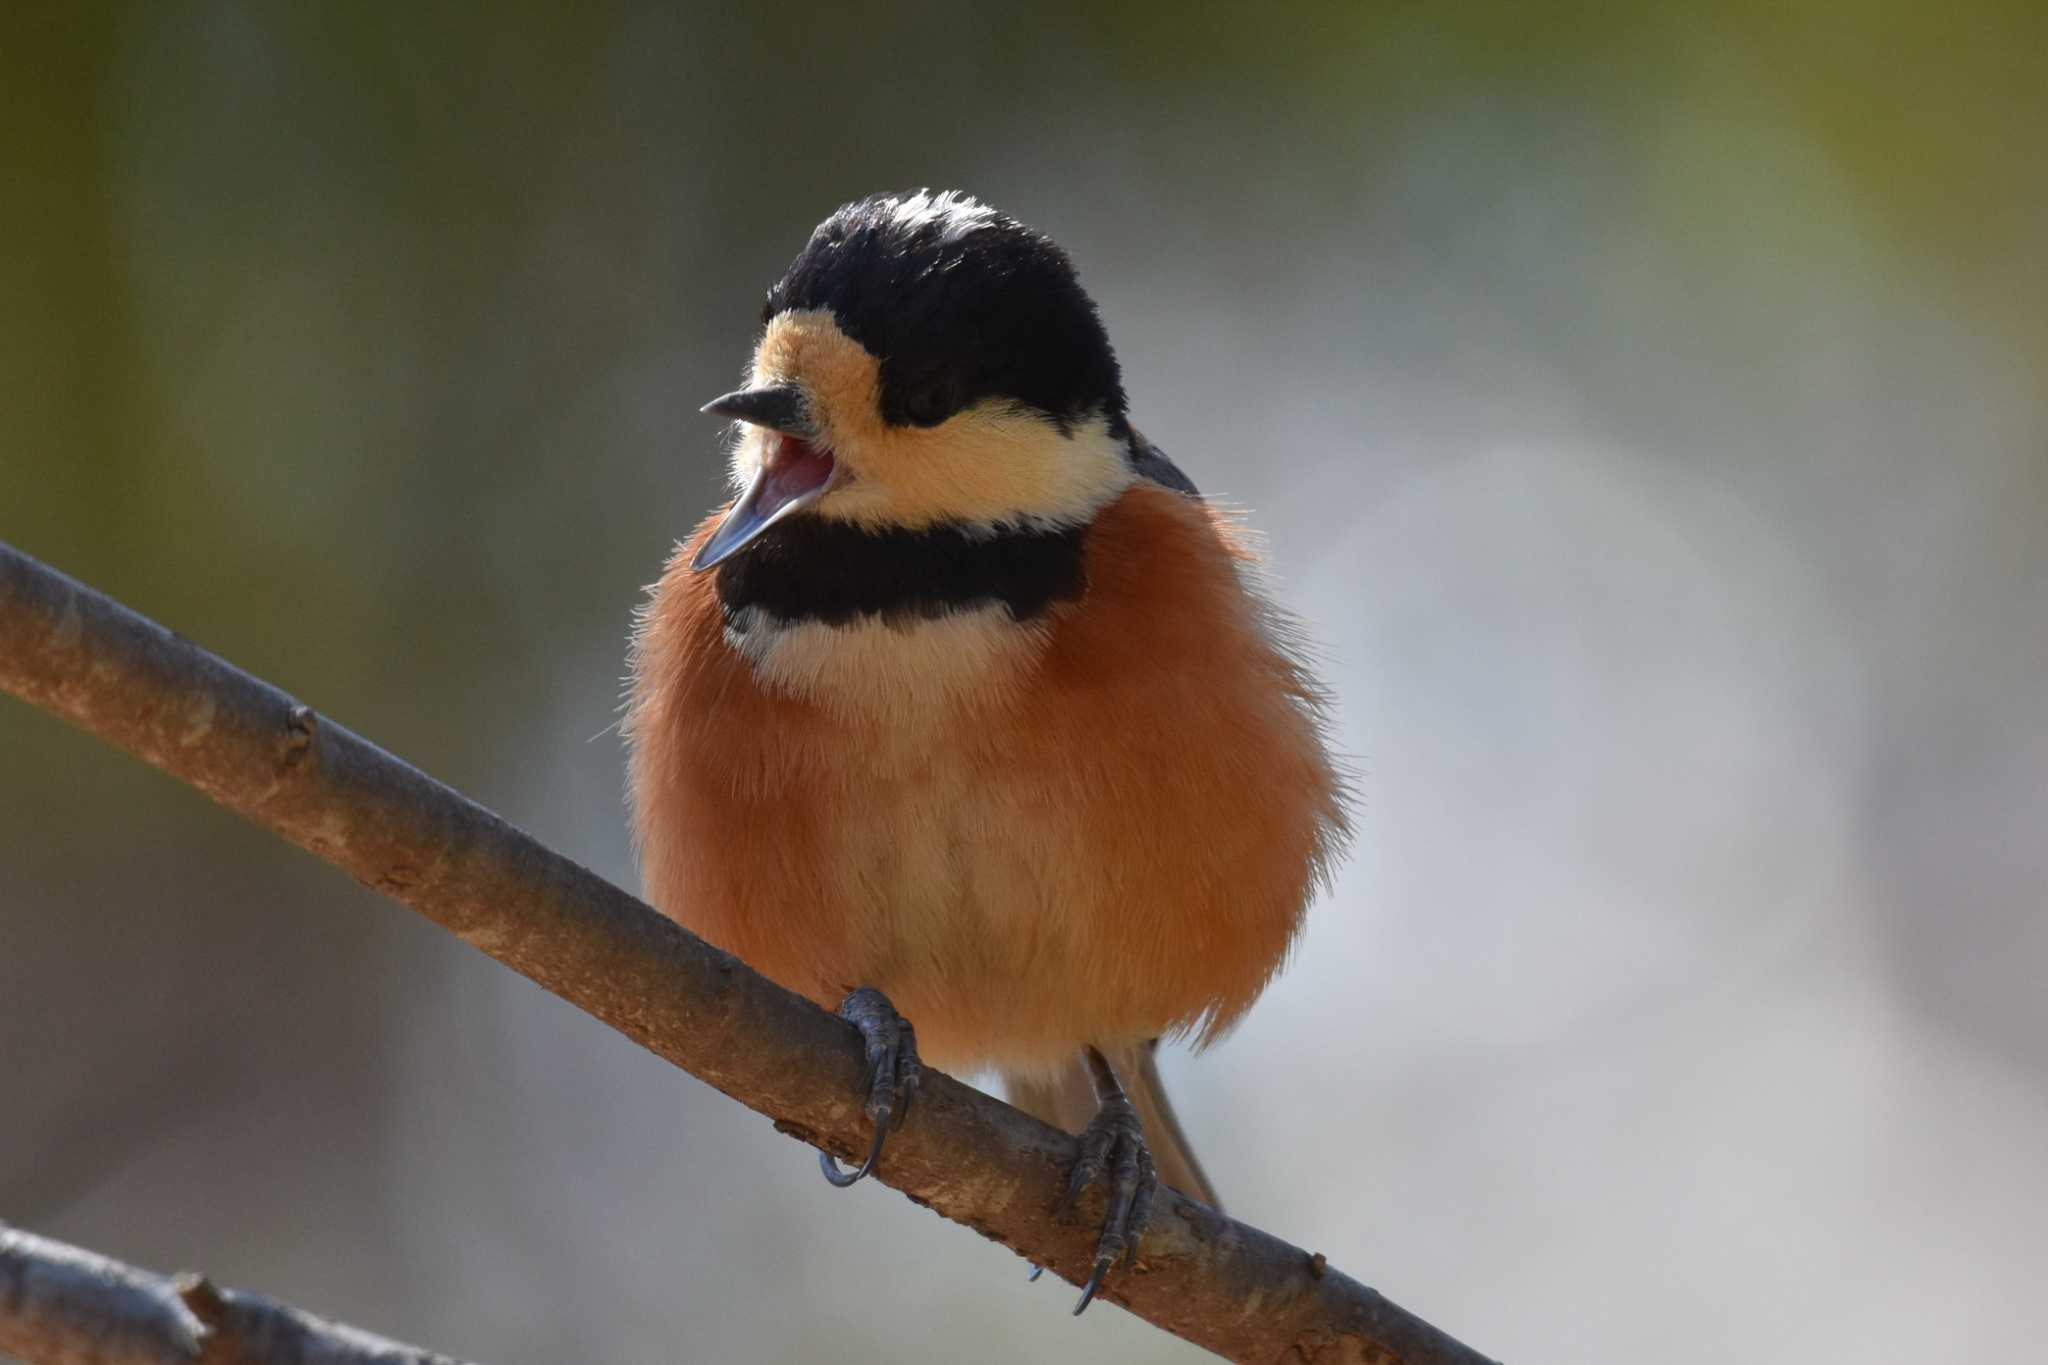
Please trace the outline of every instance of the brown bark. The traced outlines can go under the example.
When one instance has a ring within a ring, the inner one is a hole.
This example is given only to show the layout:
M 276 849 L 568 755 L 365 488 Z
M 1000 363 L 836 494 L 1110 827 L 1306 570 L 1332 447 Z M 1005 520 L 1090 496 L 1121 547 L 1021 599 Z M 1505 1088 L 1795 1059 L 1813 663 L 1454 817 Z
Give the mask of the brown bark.
M 663 1057 L 773 1120 L 777 1129 L 851 1160 L 866 1147 L 867 1125 L 856 1096 L 861 1054 L 852 1029 L 460 795 L 272 687 L 2 543 L 0 547 L 0 686 L 161 768 L 407 905 Z M 1135 1268 L 1114 1273 L 1101 1296 L 1174 1333 L 1231 1359 L 1481 1363 L 1482 1357 L 1301 1249 L 1163 1189 Z M 915 1111 L 888 1147 L 877 1176 L 909 1197 L 1078 1283 L 1088 1270 L 1100 1195 L 1090 1195 L 1075 1223 L 1053 1217 L 1073 1139 L 943 1074 L 928 1072 Z
M 453 1358 L 407 1346 L 323 1319 L 259 1295 L 219 1288 L 189 1271 L 169 1279 L 60 1242 L 0 1224 L 0 1349 L 34 1365 L 461 1365 Z

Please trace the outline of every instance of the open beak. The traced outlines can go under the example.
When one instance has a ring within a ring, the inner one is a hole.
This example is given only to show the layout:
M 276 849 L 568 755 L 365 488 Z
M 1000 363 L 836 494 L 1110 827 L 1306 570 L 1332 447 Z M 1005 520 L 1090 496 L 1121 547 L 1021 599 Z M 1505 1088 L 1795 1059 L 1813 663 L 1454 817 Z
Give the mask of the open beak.
M 814 447 L 809 438 L 814 432 L 803 393 L 797 386 L 784 384 L 737 391 L 714 400 L 702 409 L 706 413 L 767 428 L 762 462 L 754 478 L 692 560 L 692 570 L 708 570 L 737 553 L 779 521 L 816 501 L 836 483 L 837 467 L 830 454 Z

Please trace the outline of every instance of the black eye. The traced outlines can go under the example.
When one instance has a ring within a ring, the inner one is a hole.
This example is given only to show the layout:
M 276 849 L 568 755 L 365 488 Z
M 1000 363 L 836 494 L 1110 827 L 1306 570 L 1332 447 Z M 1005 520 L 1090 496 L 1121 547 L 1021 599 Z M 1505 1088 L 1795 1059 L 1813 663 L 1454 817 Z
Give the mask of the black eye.
M 968 405 L 972 397 L 965 377 L 956 373 L 949 374 L 934 367 L 915 377 L 885 376 L 883 398 L 884 420 L 893 424 L 928 427 L 940 424 Z

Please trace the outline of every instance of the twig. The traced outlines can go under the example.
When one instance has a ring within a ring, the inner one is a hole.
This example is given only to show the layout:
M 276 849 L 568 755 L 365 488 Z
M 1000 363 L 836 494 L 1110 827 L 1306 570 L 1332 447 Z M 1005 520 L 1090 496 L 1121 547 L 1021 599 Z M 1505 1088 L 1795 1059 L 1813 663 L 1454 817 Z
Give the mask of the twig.
M 322 1319 L 263 1296 L 219 1288 L 190 1271 L 168 1279 L 76 1247 L 0 1224 L 0 1349 L 36 1365 L 461 1365 L 455 1360 Z
M 2 543 L 0 547 L 0 685 L 164 770 L 411 907 L 664 1058 L 772 1119 L 779 1130 L 850 1159 L 866 1146 L 867 1126 L 856 1097 L 862 1054 L 851 1026 L 771 982 L 461 795 L 250 675 Z M 1102 1296 L 1186 1339 L 1238 1360 L 1399 1361 L 1411 1365 L 1478 1365 L 1484 1358 L 1303 1250 L 1163 1189 L 1135 1269 L 1113 1275 Z M 887 1149 L 878 1177 L 912 1199 L 1077 1282 L 1090 1265 L 1099 1194 L 1073 1223 L 1053 1217 L 1074 1139 L 948 1077 L 927 1071 L 916 1112 Z

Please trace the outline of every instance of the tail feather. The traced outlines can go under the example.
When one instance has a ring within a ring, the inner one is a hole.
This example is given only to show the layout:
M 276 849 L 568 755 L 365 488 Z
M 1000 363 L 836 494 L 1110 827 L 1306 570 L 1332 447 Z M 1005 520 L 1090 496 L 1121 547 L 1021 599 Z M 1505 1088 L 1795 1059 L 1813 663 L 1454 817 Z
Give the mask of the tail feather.
M 1193 1151 L 1168 1098 L 1156 1065 L 1157 1042 L 1102 1049 L 1137 1111 L 1161 1182 L 1220 1211 L 1222 1206 Z M 1092 1082 L 1084 1060 L 1078 1055 L 1053 1078 L 1004 1073 L 1005 1088 L 1013 1104 L 1045 1122 L 1078 1135 L 1097 1111 Z

